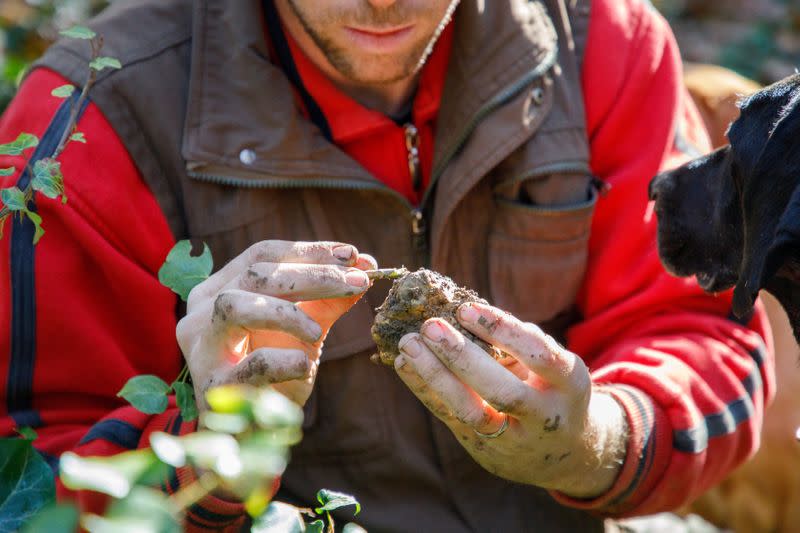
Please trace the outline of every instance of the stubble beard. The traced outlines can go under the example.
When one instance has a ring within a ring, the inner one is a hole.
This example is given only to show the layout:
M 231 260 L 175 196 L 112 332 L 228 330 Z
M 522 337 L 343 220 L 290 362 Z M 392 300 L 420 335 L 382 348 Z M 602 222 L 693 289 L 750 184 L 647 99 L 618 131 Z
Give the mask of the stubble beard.
M 294 0 L 287 2 L 305 30 L 332 66 L 346 78 L 356 83 L 376 85 L 387 85 L 405 79 L 414 75 L 422 68 L 432 52 L 435 45 L 444 29 L 450 21 L 460 0 L 452 0 L 440 22 L 430 39 L 426 41 L 415 43 L 412 52 L 406 56 L 402 68 L 392 75 L 388 75 L 379 79 L 372 77 L 366 77 L 360 74 L 351 55 L 344 48 L 337 45 L 330 39 L 316 30 Z M 367 25 L 388 26 L 399 25 L 409 19 L 401 8 L 384 10 L 376 9 L 368 4 L 356 16 L 354 20 L 347 22 Z

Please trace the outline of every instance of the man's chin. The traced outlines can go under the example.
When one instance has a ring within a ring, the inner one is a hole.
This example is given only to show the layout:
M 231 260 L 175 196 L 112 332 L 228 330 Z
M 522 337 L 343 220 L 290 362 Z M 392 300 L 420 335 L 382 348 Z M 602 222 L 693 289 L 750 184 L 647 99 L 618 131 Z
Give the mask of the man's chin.
M 368 58 L 362 59 L 355 58 L 345 66 L 335 68 L 347 79 L 355 84 L 362 85 L 382 86 L 389 85 L 408 79 L 417 73 L 416 67 L 408 67 L 398 68 L 398 65 L 403 65 L 404 59 L 399 59 L 395 61 L 382 57 L 380 60 L 380 64 L 376 64 Z

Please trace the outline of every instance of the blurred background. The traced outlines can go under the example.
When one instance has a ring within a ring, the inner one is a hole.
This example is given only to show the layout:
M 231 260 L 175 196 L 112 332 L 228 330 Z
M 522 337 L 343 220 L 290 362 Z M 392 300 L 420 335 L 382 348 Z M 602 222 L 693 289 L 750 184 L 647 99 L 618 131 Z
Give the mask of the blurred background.
M 800 65 L 800 0 L 652 0 L 656 7 L 667 17 L 675 33 L 685 61 L 716 64 L 729 68 L 750 79 L 767 84 L 792 74 Z
M 59 31 L 86 19 L 93 14 L 99 11 L 108 4 L 108 0 L 0 0 L 0 112 L 5 108 L 15 91 L 18 81 L 26 66 L 38 57 L 57 36 Z
M 746 77 L 765 84 L 790 75 L 800 64 L 800 0 L 653 0 L 654 5 L 668 18 L 675 32 L 685 59 L 692 62 L 717 64 L 732 69 Z M 20 74 L 28 63 L 37 57 L 60 30 L 86 18 L 106 6 L 109 0 L 0 0 L 0 110 L 4 108 L 13 93 Z
M 738 113 L 735 103 L 739 96 L 794 73 L 800 65 L 800 0 L 651 0 L 669 21 L 676 35 L 684 60 L 690 63 L 721 66 L 729 70 L 687 67 L 687 85 L 717 145 L 725 143 L 724 133 L 727 125 Z M 785 314 L 770 296 L 765 301 L 775 334 L 778 384 L 778 396 L 766 413 L 760 453 L 683 512 L 698 514 L 724 529 L 740 532 L 800 532 L 800 445 L 794 439 L 795 428 L 800 426 L 800 352 L 790 332 Z M 108 0 L 0 0 L 0 113 L 10 100 L 27 65 L 38 57 L 61 30 L 90 17 L 108 4 Z M 675 523 L 670 515 L 661 529 L 651 522 L 628 531 L 710 531 L 704 527 Z

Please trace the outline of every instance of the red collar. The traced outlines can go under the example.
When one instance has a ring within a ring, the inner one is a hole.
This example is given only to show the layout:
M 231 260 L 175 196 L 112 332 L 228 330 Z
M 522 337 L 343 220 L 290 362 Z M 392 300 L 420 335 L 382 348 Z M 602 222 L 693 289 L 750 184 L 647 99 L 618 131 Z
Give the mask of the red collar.
M 340 145 L 350 143 L 364 136 L 375 134 L 379 129 L 398 126 L 388 117 L 377 111 L 371 110 L 363 106 L 337 88 L 305 54 L 293 39 L 289 33 L 283 30 L 297 70 L 305 88 L 322 111 L 329 125 L 334 142 Z M 451 21 L 442 33 L 421 72 L 419 84 L 412 108 L 412 120 L 418 126 L 435 118 L 439 110 L 453 38 L 453 22 Z

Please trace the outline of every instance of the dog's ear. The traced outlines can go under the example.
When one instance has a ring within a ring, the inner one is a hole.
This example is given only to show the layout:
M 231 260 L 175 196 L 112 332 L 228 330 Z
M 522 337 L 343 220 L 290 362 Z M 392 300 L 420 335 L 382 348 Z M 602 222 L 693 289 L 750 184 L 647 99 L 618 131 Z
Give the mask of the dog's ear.
M 744 227 L 744 241 L 743 260 L 734 292 L 733 311 L 739 317 L 745 316 L 751 309 L 759 291 L 779 266 L 774 259 L 767 262 L 771 249 L 775 243 L 776 233 L 785 210 L 800 179 L 800 88 L 796 88 L 789 102 L 777 113 L 778 121 L 765 144 L 752 173 L 745 173 L 742 185 L 742 208 Z

